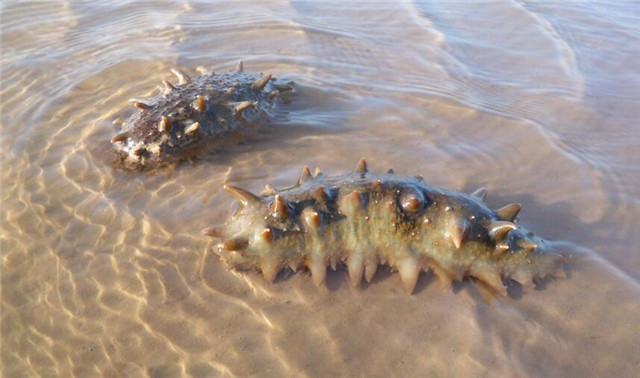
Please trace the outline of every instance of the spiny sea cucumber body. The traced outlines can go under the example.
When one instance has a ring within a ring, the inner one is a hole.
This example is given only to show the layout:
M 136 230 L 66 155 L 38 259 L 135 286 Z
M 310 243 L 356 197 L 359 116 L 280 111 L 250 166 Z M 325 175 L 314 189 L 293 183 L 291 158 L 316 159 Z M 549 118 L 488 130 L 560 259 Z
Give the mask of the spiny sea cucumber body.
M 223 147 L 234 138 L 249 134 L 254 126 L 272 113 L 276 103 L 283 93 L 292 90 L 292 83 L 282 84 L 276 83 L 271 74 L 260 77 L 254 74 L 244 72 L 241 61 L 235 70 L 230 72 L 214 73 L 193 78 L 178 70 L 171 70 L 180 79 L 177 85 L 163 80 L 164 87 L 160 95 L 144 100 L 132 100 L 133 105 L 140 110 L 131 116 L 127 123 L 117 120 L 113 123 L 122 127 L 122 131 L 111 139 L 122 162 L 128 167 L 134 169 L 159 166 L 174 162 L 199 156 L 210 151 Z
M 381 263 L 398 270 L 407 293 L 413 292 L 419 273 L 432 269 L 445 288 L 449 288 L 453 279 L 460 280 L 469 276 L 482 286 L 497 294 L 506 295 L 503 279 L 511 279 L 530 287 L 535 279 L 548 276 L 561 277 L 565 259 L 544 241 L 514 223 L 521 206 L 513 203 L 494 211 L 483 204 L 487 192 L 482 188 L 471 194 L 436 188 L 425 183 L 420 176 L 398 178 L 391 169 L 385 176 L 368 173 L 366 161 L 362 159 L 352 174 L 327 178 L 318 169 L 313 176 L 306 166 L 296 185 L 279 191 L 270 188 L 259 196 L 226 184 L 224 189 L 241 202 L 238 210 L 225 225 L 205 230 L 205 234 L 223 239 L 215 251 L 228 266 L 239 270 L 259 269 L 267 281 L 273 282 L 281 269 L 288 267 L 295 271 L 302 267 L 307 267 L 317 285 L 324 283 L 327 265 L 346 264 L 352 285 L 359 285 L 363 276 L 370 281 Z

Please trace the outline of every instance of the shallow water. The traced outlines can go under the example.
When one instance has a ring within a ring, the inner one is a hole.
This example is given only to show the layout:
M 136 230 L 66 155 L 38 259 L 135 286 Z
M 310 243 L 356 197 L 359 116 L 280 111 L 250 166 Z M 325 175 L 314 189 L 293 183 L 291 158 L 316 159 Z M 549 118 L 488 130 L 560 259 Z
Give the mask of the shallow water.
M 475 5 L 460 2 L 340 3 L 134 2 L 28 3 L 6 0 L 2 5 L 2 371 L 4 376 L 209 376 L 213 375 L 300 376 L 452 376 L 634 376 L 640 366 L 640 171 L 640 5 L 636 2 L 488 2 Z M 320 166 L 327 175 L 348 171 L 365 155 L 372 170 L 381 172 L 392 166 L 400 174 L 422 174 L 429 183 L 465 191 L 486 184 L 491 206 L 522 202 L 522 224 L 548 239 L 557 240 L 573 255 L 569 279 L 549 282 L 544 288 L 523 294 L 516 291 L 487 305 L 469 281 L 444 294 L 431 274 L 422 274 L 415 295 L 404 295 L 398 274 L 379 273 L 371 284 L 352 289 L 344 271 L 329 272 L 327 287 L 317 289 L 304 271 L 267 285 L 259 275 L 229 272 L 208 252 L 215 242 L 199 232 L 228 218 L 234 201 L 220 189 L 226 181 L 258 192 L 266 182 L 280 188 L 294 182 L 303 165 Z M 241 57 L 247 70 L 268 72 L 296 83 L 296 96 L 268 127 L 270 136 L 181 166 L 173 172 L 137 174 L 112 167 L 108 139 L 117 132 L 110 120 L 132 114 L 127 98 L 148 95 L 176 66 L 195 75 L 195 67 L 231 69 Z

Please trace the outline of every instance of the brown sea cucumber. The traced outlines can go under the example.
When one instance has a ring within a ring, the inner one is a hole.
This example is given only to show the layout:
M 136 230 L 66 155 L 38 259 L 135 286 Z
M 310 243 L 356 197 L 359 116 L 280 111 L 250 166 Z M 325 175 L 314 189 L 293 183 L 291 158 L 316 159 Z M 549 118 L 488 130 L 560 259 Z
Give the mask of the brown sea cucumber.
M 532 286 L 535 280 L 549 276 L 562 276 L 565 258 L 546 242 L 515 224 L 521 205 L 510 204 L 496 210 L 489 209 L 484 203 L 487 191 L 482 188 L 470 194 L 432 187 L 424 182 L 421 177 L 397 177 L 392 170 L 381 176 L 368 173 L 366 161 L 362 158 L 353 173 L 332 177 L 325 176 L 318 169 L 313 176 L 306 166 L 295 186 L 281 190 L 268 189 L 259 196 L 226 184 L 224 189 L 240 202 L 238 210 L 225 225 L 208 229 L 205 234 L 222 239 L 214 250 L 228 266 L 239 270 L 259 269 L 267 281 L 272 282 L 283 268 L 297 269 L 307 267 L 315 284 L 320 285 L 325 281 L 327 265 L 346 264 L 352 285 L 359 285 L 363 276 L 370 282 L 381 263 L 398 270 L 406 292 L 412 293 L 421 271 L 433 271 L 445 288 L 449 288 L 453 279 L 460 280 L 470 277 L 483 287 L 503 296 L 507 293 L 503 280 L 513 280 L 525 286 Z
M 229 144 L 229 140 L 248 134 L 267 117 L 272 115 L 276 102 L 284 92 L 292 91 L 292 83 L 276 83 L 271 74 L 261 76 L 245 72 L 241 60 L 235 70 L 229 72 L 213 73 L 192 78 L 178 69 L 171 70 L 180 79 L 176 85 L 163 80 L 164 87 L 159 95 L 145 100 L 130 100 L 139 111 L 132 115 L 126 123 L 119 120 L 113 121 L 123 129 L 111 139 L 121 161 L 129 168 L 155 167 L 182 160 L 196 157 Z

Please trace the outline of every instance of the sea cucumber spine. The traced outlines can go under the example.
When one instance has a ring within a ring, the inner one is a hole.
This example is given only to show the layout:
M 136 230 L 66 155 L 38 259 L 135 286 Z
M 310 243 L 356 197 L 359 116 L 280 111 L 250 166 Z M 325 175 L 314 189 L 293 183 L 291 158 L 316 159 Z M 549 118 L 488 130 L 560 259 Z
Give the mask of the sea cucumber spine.
M 479 284 L 502 296 L 507 293 L 503 280 L 510 279 L 531 287 L 538 278 L 563 276 L 564 257 L 543 240 L 519 226 L 515 221 L 520 209 L 520 204 L 510 204 L 494 211 L 484 205 L 485 189 L 468 194 L 433 187 L 425 183 L 421 177 L 398 177 L 391 171 L 384 175 L 369 174 L 366 161 L 362 158 L 353 173 L 341 176 L 329 177 L 320 174 L 312 175 L 306 166 L 295 186 L 281 190 L 270 189 L 259 196 L 227 184 L 224 189 L 240 202 L 240 206 L 229 222 L 222 226 L 208 229 L 206 234 L 223 239 L 214 250 L 232 269 L 259 269 L 267 281 L 274 281 L 279 271 L 287 267 L 295 271 L 303 267 L 310 271 L 314 282 L 319 285 L 325 281 L 327 265 L 346 264 L 351 282 L 357 286 L 363 277 L 370 282 L 379 264 L 388 265 L 399 272 L 405 291 L 412 293 L 420 272 L 432 270 L 446 289 L 453 281 L 471 277 Z
M 139 110 L 125 122 L 119 119 L 113 122 L 122 129 L 111 140 L 120 160 L 127 168 L 140 169 L 161 166 L 187 159 L 198 157 L 210 151 L 226 147 L 236 140 L 251 134 L 272 116 L 278 101 L 284 99 L 283 94 L 292 91 L 292 82 L 286 84 L 280 83 L 270 74 L 260 76 L 245 72 L 241 61 L 235 70 L 227 72 L 214 72 L 193 78 L 178 69 L 171 70 L 179 81 L 175 85 L 163 79 L 163 86 L 159 95 L 145 99 L 131 99 L 133 106 Z

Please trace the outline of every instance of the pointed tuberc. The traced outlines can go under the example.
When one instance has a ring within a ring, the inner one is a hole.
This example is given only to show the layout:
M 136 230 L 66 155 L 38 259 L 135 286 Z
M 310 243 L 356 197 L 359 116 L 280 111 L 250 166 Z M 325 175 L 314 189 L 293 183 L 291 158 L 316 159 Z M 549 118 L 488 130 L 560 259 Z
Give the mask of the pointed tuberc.
M 557 269 L 549 275 L 552 275 L 550 276 L 556 279 L 567 279 L 568 277 L 566 272 L 562 269 Z
M 250 107 L 253 107 L 257 105 L 257 103 L 252 101 L 243 101 L 239 103 L 238 103 L 234 109 L 234 114 L 237 115 L 241 113 L 244 110 Z
M 403 286 L 407 294 L 411 294 L 415 287 L 421 269 L 416 258 L 414 257 L 407 257 L 399 262 L 397 267 L 400 274 Z
M 173 84 L 166 80 L 163 80 L 162 83 L 167 91 L 175 90 L 176 88 Z
M 323 284 L 326 278 L 326 265 L 322 258 L 316 256 L 312 256 L 310 261 L 308 263 L 309 270 L 311 271 L 313 283 L 317 286 L 319 286 Z
M 333 254 L 330 258 L 330 265 L 333 271 L 336 271 L 337 269 L 338 261 L 338 257 L 334 255 Z
M 223 188 L 228 193 L 239 201 L 243 206 L 254 205 L 260 204 L 262 202 L 260 198 L 253 194 L 243 189 L 234 186 L 228 185 L 224 185 Z
M 538 246 L 537 244 L 529 241 L 523 240 L 522 240 L 518 242 L 518 245 L 522 248 L 527 252 L 530 252 L 535 250 Z
M 535 286 L 533 282 L 534 272 L 530 270 L 518 269 L 509 275 L 509 277 L 519 283 L 525 288 L 530 290 L 534 288 Z
M 144 155 L 146 151 L 147 151 L 145 147 L 140 146 L 136 148 L 131 152 L 131 153 L 136 156 L 140 156 Z
M 242 238 L 234 238 L 218 244 L 218 249 L 224 251 L 235 251 L 244 249 L 248 244 L 247 240 Z
M 200 112 L 204 112 L 206 109 L 207 108 L 205 99 L 204 98 L 202 95 L 197 95 L 193 105 L 195 109 L 199 111 Z
M 308 166 L 304 166 L 304 167 L 298 181 L 298 184 L 300 184 L 312 179 L 312 176 Z
M 474 277 L 478 279 L 488 286 L 496 293 L 502 296 L 506 296 L 507 292 L 506 288 L 503 283 L 500 272 L 494 267 L 486 266 L 476 266 L 475 264 L 470 267 L 470 274 Z
M 194 122 L 194 123 L 184 129 L 184 133 L 189 136 L 193 135 L 199 130 L 200 126 L 199 122 Z
M 151 107 L 151 106 L 145 103 L 138 101 L 135 100 L 131 103 L 137 108 L 143 110 L 150 109 Z
M 489 225 L 488 229 L 490 237 L 494 240 L 503 240 L 505 236 L 508 232 L 517 228 L 517 227 L 514 223 L 507 221 L 492 221 Z
M 320 227 L 321 221 L 319 213 L 315 211 L 311 210 L 312 211 L 305 211 L 303 216 L 306 224 L 308 226 L 312 229 L 316 230 Z
M 239 73 L 242 72 L 243 72 L 243 61 L 241 60 L 239 60 L 235 68 L 235 71 Z
M 484 203 L 486 199 L 487 195 L 487 189 L 484 187 L 482 187 L 471 193 L 471 197 L 472 196 L 478 199 L 482 202 Z
M 269 74 L 255 81 L 252 85 L 253 88 L 258 90 L 262 90 L 272 78 L 272 74 Z
M 439 265 L 432 261 L 429 265 L 429 267 L 434 273 L 438 279 L 443 290 L 443 291 L 447 291 L 450 289 L 452 282 L 452 275 L 444 269 Z
M 279 219 L 285 218 L 287 215 L 287 205 L 285 201 L 282 196 L 278 195 L 276 195 L 273 202 L 271 206 L 271 210 L 274 216 Z
M 356 167 L 354 171 L 354 173 L 358 173 L 362 175 L 366 174 L 368 172 L 367 163 L 365 159 L 366 158 L 361 158 Z
M 365 265 L 365 278 L 368 284 L 369 283 L 370 283 L 374 276 L 377 271 L 378 263 L 375 261 L 368 261 Z
M 166 116 L 162 116 L 161 120 L 158 125 L 158 128 L 160 132 L 165 133 L 169 133 L 171 125 L 169 120 Z
M 460 248 L 466 239 L 469 233 L 470 225 L 468 221 L 464 219 L 457 219 L 450 227 L 449 231 L 452 240 L 456 248 L 457 249 L 461 249 Z
M 499 209 L 495 210 L 495 214 L 501 219 L 507 221 L 513 222 L 521 209 L 521 205 L 518 203 L 513 203 L 505 206 Z
M 273 231 L 269 228 L 265 228 L 261 233 L 261 237 L 265 242 L 269 243 L 272 241 L 273 237 Z
M 129 137 L 129 134 L 126 132 L 121 132 L 113 137 L 112 139 L 111 137 L 111 143 L 114 143 L 124 141 Z
M 191 82 L 191 78 L 182 71 L 174 68 L 175 69 L 171 69 L 171 71 L 179 80 L 179 84 L 184 84 L 189 83 Z
M 360 211 L 364 208 L 361 194 L 356 190 L 355 190 L 350 193 L 344 197 L 344 200 L 346 205 L 343 210 L 347 213 L 351 213 L 352 215 L 356 212 Z
M 503 242 L 498 242 L 500 243 L 496 243 L 496 251 L 500 253 L 504 253 L 508 251 L 510 247 L 509 246 L 507 243 Z
M 319 187 L 314 190 L 311 193 L 312 198 L 316 200 L 317 203 L 323 204 L 327 202 L 328 196 L 324 187 Z
M 263 276 L 268 283 L 273 283 L 275 280 L 280 270 L 280 265 L 274 262 L 267 260 L 261 262 L 260 268 L 262 272 Z
M 363 278 L 364 267 L 363 261 L 361 253 L 353 252 L 349 257 L 347 263 L 348 267 L 348 271 L 351 284 L 354 287 L 359 286 Z
M 323 173 L 319 167 L 316 167 L 314 173 L 314 177 L 318 177 L 323 175 Z

